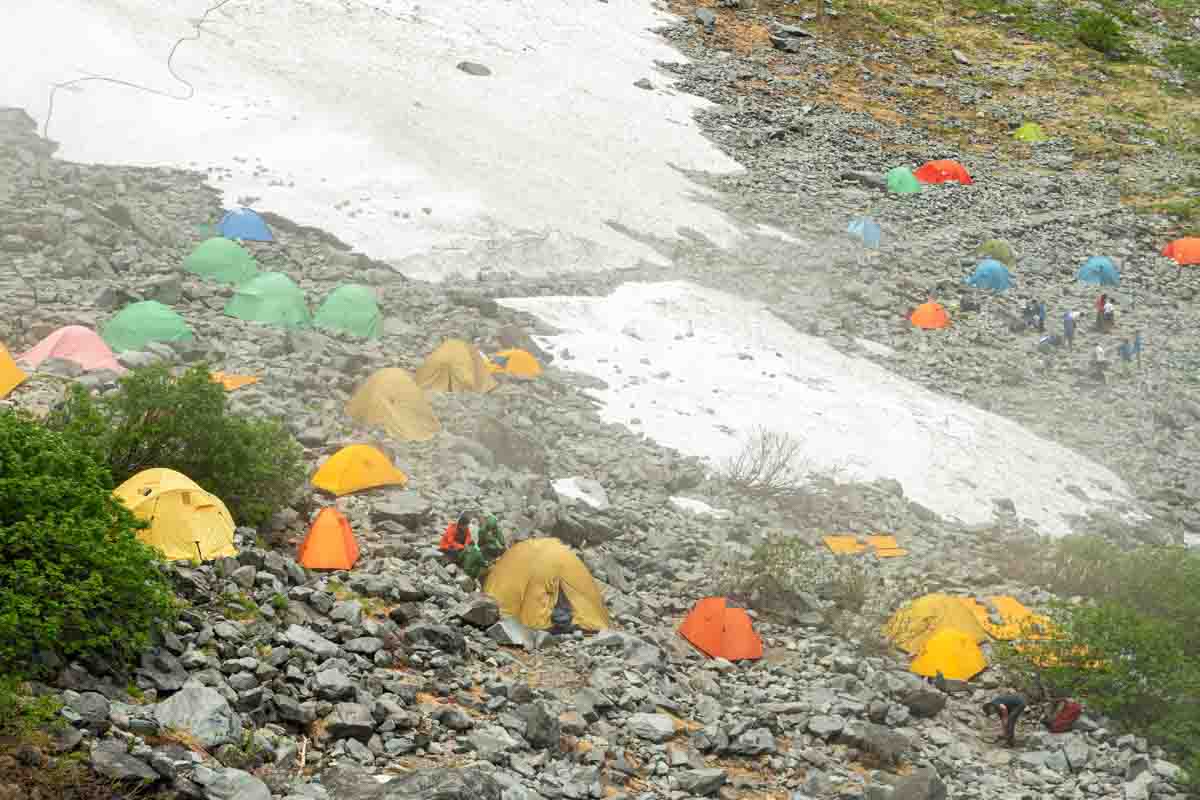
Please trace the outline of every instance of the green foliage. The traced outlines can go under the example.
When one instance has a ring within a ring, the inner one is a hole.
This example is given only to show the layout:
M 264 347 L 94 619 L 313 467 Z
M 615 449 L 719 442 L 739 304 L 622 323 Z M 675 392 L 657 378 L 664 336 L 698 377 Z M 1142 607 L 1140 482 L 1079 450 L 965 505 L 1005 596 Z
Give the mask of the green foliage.
M 271 599 L 271 604 L 274 609 L 279 612 L 286 611 L 289 606 L 289 601 L 286 595 L 279 593 L 275 593 Z
M 35 658 L 51 652 L 66 658 L 95 656 L 125 660 L 146 646 L 153 625 L 172 612 L 170 587 L 154 551 L 137 540 L 138 520 L 112 495 L 110 474 L 72 441 L 26 417 L 7 412 L 0 415 L 0 671 L 36 672 Z
M 50 731 L 63 725 L 64 721 L 59 714 L 62 704 L 53 695 L 35 696 L 30 693 L 27 686 L 14 675 L 0 675 L 0 739 L 11 737 L 18 739 L 24 739 L 37 731 Z
M 1118 22 L 1106 13 L 1084 12 L 1079 16 L 1075 29 L 1076 38 L 1086 46 L 1111 58 L 1123 58 L 1128 57 L 1131 47 Z
M 1200 45 L 1177 43 L 1171 45 L 1164 49 L 1163 56 L 1170 64 L 1180 69 L 1185 80 L 1191 83 L 1200 81 Z
M 53 415 L 50 423 L 82 442 L 98 459 L 107 464 L 118 484 L 147 468 L 166 467 L 182 473 L 223 500 L 238 524 L 257 526 L 289 502 L 306 475 L 300 446 L 279 421 L 244 417 L 228 413 L 224 388 L 211 380 L 207 366 L 196 366 L 177 379 L 162 365 L 135 371 L 122 379 L 119 390 L 98 400 L 79 387 L 74 387 L 63 409 Z

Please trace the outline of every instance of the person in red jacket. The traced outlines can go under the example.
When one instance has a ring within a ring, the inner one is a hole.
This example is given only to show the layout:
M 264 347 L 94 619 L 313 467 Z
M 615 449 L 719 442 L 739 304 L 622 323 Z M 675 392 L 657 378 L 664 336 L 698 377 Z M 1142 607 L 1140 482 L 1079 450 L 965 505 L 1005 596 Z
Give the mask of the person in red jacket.
M 444 533 L 439 544 L 439 549 L 448 560 L 457 563 L 466 547 L 471 543 L 470 514 L 464 511 L 456 521 L 449 524 Z

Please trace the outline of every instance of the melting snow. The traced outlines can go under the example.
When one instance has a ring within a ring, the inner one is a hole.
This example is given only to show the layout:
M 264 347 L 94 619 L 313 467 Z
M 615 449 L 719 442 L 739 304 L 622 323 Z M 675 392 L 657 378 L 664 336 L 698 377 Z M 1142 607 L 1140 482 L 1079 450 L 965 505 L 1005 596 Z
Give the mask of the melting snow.
M 670 503 L 680 509 L 696 515 L 702 515 L 713 516 L 717 518 L 726 518 L 732 515 L 728 510 L 715 508 L 701 501 L 690 498 L 679 496 L 673 496 L 668 499 Z

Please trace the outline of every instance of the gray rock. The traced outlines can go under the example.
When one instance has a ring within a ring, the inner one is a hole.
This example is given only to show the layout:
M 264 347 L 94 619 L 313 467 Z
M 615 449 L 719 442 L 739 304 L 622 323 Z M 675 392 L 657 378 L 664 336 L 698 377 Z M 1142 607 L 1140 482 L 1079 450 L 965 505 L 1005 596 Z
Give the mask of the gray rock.
M 941 692 L 927 687 L 921 687 L 908 692 L 901 697 L 901 701 L 915 716 L 923 718 L 933 718 L 944 709 L 947 701 L 947 696 Z
M 353 627 L 357 627 L 362 624 L 363 612 L 362 604 L 356 600 L 336 601 L 330 613 L 330 618 L 336 622 L 343 622 Z
M 325 718 L 326 729 L 333 739 L 352 738 L 365 742 L 369 740 L 375 729 L 375 722 L 370 710 L 366 706 L 355 703 L 344 702 L 336 704 L 331 714 Z
M 544 447 L 535 440 L 513 429 L 494 417 L 484 416 L 476 423 L 475 439 L 490 451 L 498 464 L 514 469 L 540 474 L 546 473 L 547 459 Z
M 841 733 L 845 727 L 845 721 L 842 717 L 834 715 L 818 715 L 809 719 L 808 723 L 807 730 L 815 735 L 824 739 L 829 739 Z
M 634 82 L 634 87 L 646 90 L 653 90 L 653 85 L 650 80 L 646 78 L 642 78 Z
M 440 725 L 457 732 L 463 732 L 472 729 L 474 724 L 470 716 L 460 708 L 454 705 L 444 705 L 437 710 L 433 716 Z
M 672 738 L 676 735 L 674 722 L 670 717 L 662 714 L 638 713 L 631 716 L 628 721 L 627 727 L 634 736 L 645 740 L 662 743 Z
M 315 721 L 317 717 L 315 703 L 301 703 L 288 695 L 275 694 L 272 701 L 278 715 L 281 720 L 302 725 L 306 725 Z
M 262 780 L 241 770 L 226 768 L 216 770 L 210 781 L 203 788 L 206 800 L 271 800 L 271 792 Z
M 355 694 L 355 687 L 350 678 L 338 669 L 329 669 L 317 672 L 314 682 L 314 689 L 318 697 L 323 699 L 337 702 L 352 699 Z
M 717 20 L 717 16 L 710 8 L 696 8 L 695 15 L 696 19 L 703 25 L 706 31 L 710 33 L 714 31 Z
M 952 49 L 951 53 L 956 62 L 962 65 L 971 65 L 972 62 L 969 59 L 963 52 L 957 49 Z
M 705 796 L 714 794 L 727 782 L 727 776 L 725 770 L 720 768 L 689 769 L 676 775 L 680 790 L 690 795 Z
M 74 716 L 73 722 L 78 726 L 85 727 L 94 732 L 101 733 L 107 731 L 109 724 L 110 704 L 107 698 L 97 692 L 87 692 L 79 693 L 69 692 L 64 697 L 65 703 L 64 716 L 69 710 Z
M 1063 752 L 1072 770 L 1079 773 L 1085 769 L 1090 759 L 1091 749 L 1085 737 L 1073 734 L 1063 745 Z
M 472 76 L 488 76 L 492 74 L 491 70 L 484 65 L 468 61 L 462 61 L 457 64 L 458 69 Z
M 855 720 L 846 725 L 839 736 L 839 740 L 875 757 L 884 765 L 893 767 L 899 764 L 903 758 L 912 748 L 912 743 L 902 734 L 881 725 Z
M 330 658 L 336 656 L 339 651 L 338 646 L 308 628 L 293 624 L 289 626 L 285 632 L 285 637 L 290 644 L 300 647 L 322 658 Z
M 157 648 L 142 654 L 140 666 L 137 672 L 138 676 L 147 680 L 160 692 L 171 692 L 179 690 L 186 682 L 189 676 L 187 671 L 177 657 L 165 649 Z
M 371 519 L 373 523 L 389 522 L 396 522 L 411 530 L 415 530 L 428 521 L 433 509 L 432 505 L 427 499 L 415 492 L 409 491 L 404 491 L 389 495 L 386 501 L 373 505 L 371 511 Z
M 1064 752 L 1060 750 L 1050 752 L 1043 763 L 1046 767 L 1060 774 L 1069 774 L 1071 771 L 1071 766 Z
M 452 611 L 452 616 L 476 627 L 487 628 L 497 623 L 500 618 L 499 608 L 494 598 L 487 594 L 477 593 L 470 596 Z
M 457 768 L 430 768 L 416 770 L 397 777 L 382 785 L 375 779 L 372 773 L 359 767 L 340 765 L 321 774 L 321 782 L 331 798 L 338 800 L 502 800 L 503 787 L 489 773 L 477 767 Z
M 223 744 L 241 741 L 241 723 L 237 715 L 223 696 L 214 689 L 206 687 L 186 687 L 154 708 L 154 718 L 163 729 L 172 729 L 186 732 L 205 748 L 211 749 Z
M 537 650 L 552 637 L 546 632 L 530 629 L 515 618 L 505 617 L 489 628 L 487 634 L 489 638 L 501 645 L 510 646 L 519 646 L 531 651 Z
M 525 722 L 525 738 L 531 746 L 537 749 L 558 749 L 561 733 L 561 725 L 559 719 L 553 714 L 540 701 L 523 706 L 518 710 L 518 714 Z
M 893 800 L 946 800 L 948 796 L 946 787 L 937 772 L 932 767 L 923 767 L 896 782 L 894 791 L 892 796 Z
M 468 744 L 482 760 L 500 764 L 507 758 L 508 754 L 518 749 L 518 744 L 502 727 L 491 725 L 485 728 L 473 730 L 467 737 Z
M 99 743 L 91 750 L 91 763 L 96 772 L 111 780 L 120 782 L 151 783 L 158 781 L 160 777 L 151 767 L 141 760 L 129 754 L 127 745 L 120 740 L 110 739 Z
M 372 656 L 384 648 L 384 640 L 374 637 L 367 636 L 352 639 L 344 643 L 343 648 L 349 652 L 367 656 Z
M 737 737 L 729 746 L 730 752 L 747 756 L 755 756 L 776 753 L 777 749 L 776 741 L 772 733 L 767 728 L 755 728 L 744 733 Z
M 460 653 L 465 651 L 466 644 L 463 635 L 458 631 L 447 626 L 423 622 L 419 622 L 406 627 L 402 632 L 402 636 L 405 642 L 415 645 L 424 645 L 447 653 Z

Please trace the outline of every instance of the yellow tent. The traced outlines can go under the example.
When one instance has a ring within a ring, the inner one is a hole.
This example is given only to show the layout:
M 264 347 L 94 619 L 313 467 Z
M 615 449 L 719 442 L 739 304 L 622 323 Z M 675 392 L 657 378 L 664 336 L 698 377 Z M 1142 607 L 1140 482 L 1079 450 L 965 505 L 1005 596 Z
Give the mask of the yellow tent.
M 386 368 L 377 371 L 355 391 L 346 408 L 347 414 L 358 423 L 380 427 L 396 438 L 411 441 L 427 441 L 442 429 L 423 391 L 406 371 L 398 368 Z
M 406 485 L 408 476 L 391 464 L 387 456 L 374 447 L 359 444 L 344 447 L 328 459 L 317 471 L 312 479 L 313 486 L 338 496 L 385 485 Z
M 573 611 L 572 622 L 579 628 L 594 631 L 609 628 L 610 622 L 600 588 L 578 556 L 559 540 L 552 538 L 539 538 L 523 541 L 513 546 L 492 566 L 485 583 L 485 592 L 496 600 L 503 614 L 517 618 L 526 626 L 535 629 L 548 629 L 551 625 L 551 614 L 558 601 L 560 592 L 564 593 Z
M 970 606 L 982 626 L 992 638 L 1007 641 L 1018 639 L 1033 639 L 1044 638 L 1050 633 L 1051 623 L 1047 617 L 1035 613 L 1011 596 L 992 596 L 987 599 L 996 609 L 1003 621 L 999 624 L 993 623 L 985 606 L 973 600 L 964 599 Z
M 168 560 L 191 559 L 209 560 L 237 554 L 233 541 L 235 523 L 222 501 L 214 495 L 208 493 L 186 476 L 169 469 L 157 468 L 145 470 L 132 477 L 115 490 L 115 494 L 137 517 L 150 523 L 149 527 L 138 532 L 139 539 L 161 551 Z
M 982 642 L 988 638 L 988 634 L 969 605 L 974 600 L 942 594 L 930 594 L 917 599 L 896 613 L 887 624 L 886 631 L 889 638 L 898 646 L 912 655 L 918 655 L 926 644 L 935 634 L 944 629 L 955 630 L 968 636 L 975 642 Z
M 452 339 L 446 341 L 430 354 L 415 373 L 417 383 L 423 388 L 434 391 L 487 393 L 496 388 L 497 384 L 478 350 L 463 340 Z
M 3 344 L 0 344 L 0 398 L 6 397 L 14 388 L 26 380 L 27 374 L 18 367 Z
M 497 352 L 493 358 L 498 359 L 501 363 L 491 360 L 486 363 L 491 372 L 501 372 L 511 375 L 533 378 L 542 375 L 542 367 L 536 358 L 526 350 L 520 349 L 505 349 Z
M 913 673 L 934 678 L 939 672 L 946 678 L 960 680 L 968 680 L 986 668 L 987 662 L 975 639 L 969 634 L 950 628 L 942 628 L 927 640 L 917 656 L 910 664 L 910 669 Z

